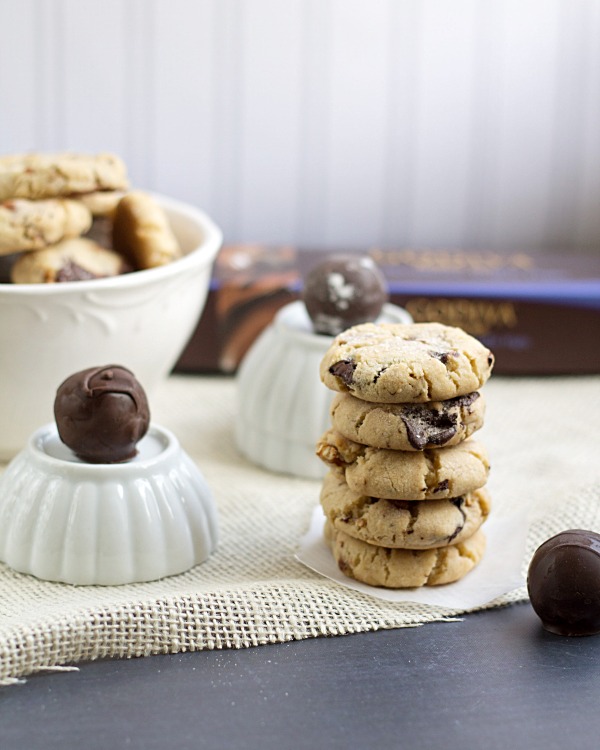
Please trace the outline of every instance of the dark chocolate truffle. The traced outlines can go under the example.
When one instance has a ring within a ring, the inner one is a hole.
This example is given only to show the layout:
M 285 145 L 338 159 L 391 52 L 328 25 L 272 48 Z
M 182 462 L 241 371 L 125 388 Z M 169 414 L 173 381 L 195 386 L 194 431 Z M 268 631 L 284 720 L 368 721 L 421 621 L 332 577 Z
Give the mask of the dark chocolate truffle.
M 562 532 L 544 542 L 536 551 L 529 566 L 527 585 L 532 606 L 542 621 L 544 628 L 553 633 L 570 636 L 591 635 L 600 632 L 600 535 L 592 531 L 576 529 Z
M 148 403 L 144 390 L 133 374 L 126 368 L 116 365 L 85 369 L 72 375 L 58 387 L 54 405 L 55 418 L 60 438 L 79 458 L 90 463 L 113 463 L 127 461 L 137 454 L 136 445 L 148 429 L 150 418 Z
M 387 290 L 384 276 L 369 256 L 349 255 L 334 255 L 310 270 L 304 281 L 303 299 L 316 332 L 329 335 L 336 335 L 346 328 L 362 323 L 373 321 L 378 317 L 387 298 Z

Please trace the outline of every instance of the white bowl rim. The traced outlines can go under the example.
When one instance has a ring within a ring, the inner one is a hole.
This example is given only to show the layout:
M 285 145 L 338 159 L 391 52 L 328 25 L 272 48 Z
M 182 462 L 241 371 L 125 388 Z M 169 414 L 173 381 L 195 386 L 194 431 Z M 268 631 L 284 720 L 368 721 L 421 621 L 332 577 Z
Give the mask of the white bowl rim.
M 147 192 L 159 201 L 164 208 L 183 215 L 201 226 L 205 236 L 202 242 L 188 253 L 169 264 L 154 268 L 136 271 L 112 277 L 77 281 L 71 284 L 22 284 L 0 283 L 0 296 L 33 297 L 76 294 L 83 292 L 136 287 L 155 280 L 167 279 L 185 272 L 186 268 L 194 267 L 201 258 L 209 262 L 213 260 L 223 241 L 222 231 L 204 211 L 190 204 L 156 193 Z
M 80 474 L 95 475 L 98 480 L 110 478 L 118 479 L 131 474 L 139 474 L 150 469 L 155 468 L 181 451 L 181 447 L 177 438 L 171 431 L 155 423 L 151 423 L 148 429 L 148 434 L 152 433 L 159 436 L 165 442 L 165 448 L 157 454 L 142 461 L 132 461 L 117 463 L 95 463 L 68 461 L 50 455 L 40 448 L 40 444 L 46 437 L 59 435 L 55 422 L 50 422 L 36 430 L 30 437 L 25 450 L 33 456 L 34 460 L 43 466 L 45 470 L 65 472 L 76 476 Z

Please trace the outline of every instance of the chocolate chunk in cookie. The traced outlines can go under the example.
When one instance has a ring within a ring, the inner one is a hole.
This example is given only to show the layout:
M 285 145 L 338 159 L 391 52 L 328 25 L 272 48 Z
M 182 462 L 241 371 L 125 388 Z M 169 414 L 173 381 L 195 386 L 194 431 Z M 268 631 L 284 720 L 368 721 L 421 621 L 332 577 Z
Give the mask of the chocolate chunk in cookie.
M 89 239 L 83 238 L 68 239 L 42 250 L 32 251 L 21 255 L 11 268 L 11 282 L 22 284 L 69 282 L 110 277 L 131 271 L 131 268 L 120 255 L 101 246 Z
M 336 395 L 331 405 L 330 412 L 333 427 L 347 439 L 373 447 L 404 451 L 421 450 L 455 445 L 469 437 L 484 424 L 485 403 L 483 397 L 477 392 L 445 401 L 437 401 L 420 404 L 379 404 L 360 400 L 346 393 Z
M 353 383 L 353 375 L 357 365 L 351 360 L 344 360 L 333 364 L 329 369 L 329 372 L 336 377 L 340 378 L 348 387 Z

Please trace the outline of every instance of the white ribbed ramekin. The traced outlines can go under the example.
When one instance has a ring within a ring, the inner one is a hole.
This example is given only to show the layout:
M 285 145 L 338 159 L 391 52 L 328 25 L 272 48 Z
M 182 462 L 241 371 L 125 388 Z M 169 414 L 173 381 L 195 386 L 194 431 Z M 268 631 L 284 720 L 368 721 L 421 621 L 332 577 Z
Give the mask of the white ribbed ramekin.
M 82 462 L 61 442 L 54 424 L 49 424 L 34 433 L 25 449 L 13 459 L 0 479 L 0 559 L 14 569 L 47 580 L 78 584 L 114 585 L 153 580 L 182 572 L 207 559 L 217 544 L 217 514 L 210 489 L 196 465 L 182 449 L 174 435 L 154 424 L 138 446 L 139 454 L 131 462 L 119 464 L 91 464 Z
M 284 306 L 277 314 L 272 324 L 263 331 L 243 360 L 237 376 L 237 393 L 236 442 L 240 451 L 253 462 L 272 471 L 286 473 L 305 478 L 321 479 L 327 470 L 315 454 L 316 441 L 330 425 L 329 408 L 334 394 L 320 382 L 319 365 L 334 337 L 314 333 L 304 302 L 297 301 Z M 387 303 L 378 322 L 412 323 L 412 318 L 404 309 Z

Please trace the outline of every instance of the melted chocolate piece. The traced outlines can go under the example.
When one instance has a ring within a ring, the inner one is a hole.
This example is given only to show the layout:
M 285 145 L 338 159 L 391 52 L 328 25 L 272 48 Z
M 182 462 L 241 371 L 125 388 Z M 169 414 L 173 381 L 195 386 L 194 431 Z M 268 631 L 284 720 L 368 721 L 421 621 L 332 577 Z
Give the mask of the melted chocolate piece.
M 348 387 L 353 383 L 353 375 L 356 368 L 356 363 L 352 360 L 345 360 L 332 364 L 329 369 L 329 372 L 335 376 L 340 378 Z
M 402 412 L 401 418 L 406 428 L 408 440 L 415 450 L 422 450 L 428 446 L 441 446 L 448 442 L 456 433 L 460 409 L 471 405 L 479 396 L 478 391 L 464 396 L 456 397 L 443 402 L 440 409 L 430 409 L 423 407 L 412 406 L 406 405 Z
M 459 353 L 456 351 L 452 350 L 450 351 L 446 351 L 442 352 L 438 351 L 430 351 L 429 354 L 430 356 L 439 360 L 442 364 L 447 365 L 450 357 L 458 357 Z
M 445 479 L 436 486 L 436 488 L 432 491 L 435 493 L 445 491 L 449 488 L 449 479 Z
M 480 393 L 478 391 L 474 391 L 474 392 L 460 396 L 454 398 L 442 403 L 450 405 L 457 406 L 460 408 L 469 407 L 473 403 L 480 397 Z
M 60 438 L 81 459 L 90 463 L 111 463 L 127 461 L 137 454 L 136 445 L 148 429 L 150 418 L 148 403 L 144 390 L 129 370 L 117 365 L 110 365 L 105 367 L 90 368 L 71 375 L 58 388 L 54 405 L 54 413 Z
M 437 359 L 443 363 L 441 364 L 447 364 L 449 355 L 448 352 L 429 352 L 430 356 Z
M 575 529 L 562 532 L 544 542 L 536 551 L 530 563 L 527 584 L 532 606 L 542 622 L 544 628 L 553 633 L 570 636 L 590 635 L 600 633 L 600 535 L 592 531 Z
M 337 255 L 330 257 L 312 269 L 304 279 L 303 299 L 314 328 L 317 333 L 328 335 L 336 335 L 345 329 L 358 324 L 375 320 L 379 315 L 388 297 L 385 279 L 383 275 L 369 256 Z
M 79 265 L 69 260 L 68 260 L 57 273 L 54 280 L 59 283 L 102 278 Z
M 463 508 L 464 502 L 464 497 L 460 496 L 462 497 L 452 498 L 451 501 L 459 511 L 462 517 L 462 522 L 458 525 L 453 533 L 447 537 L 448 544 L 449 542 L 450 544 L 463 529 L 466 521 L 466 514 Z
M 401 418 L 406 428 L 408 440 L 416 450 L 422 450 L 428 445 L 442 445 L 449 441 L 456 433 L 457 415 L 451 413 L 431 409 L 406 406 L 401 414 Z

